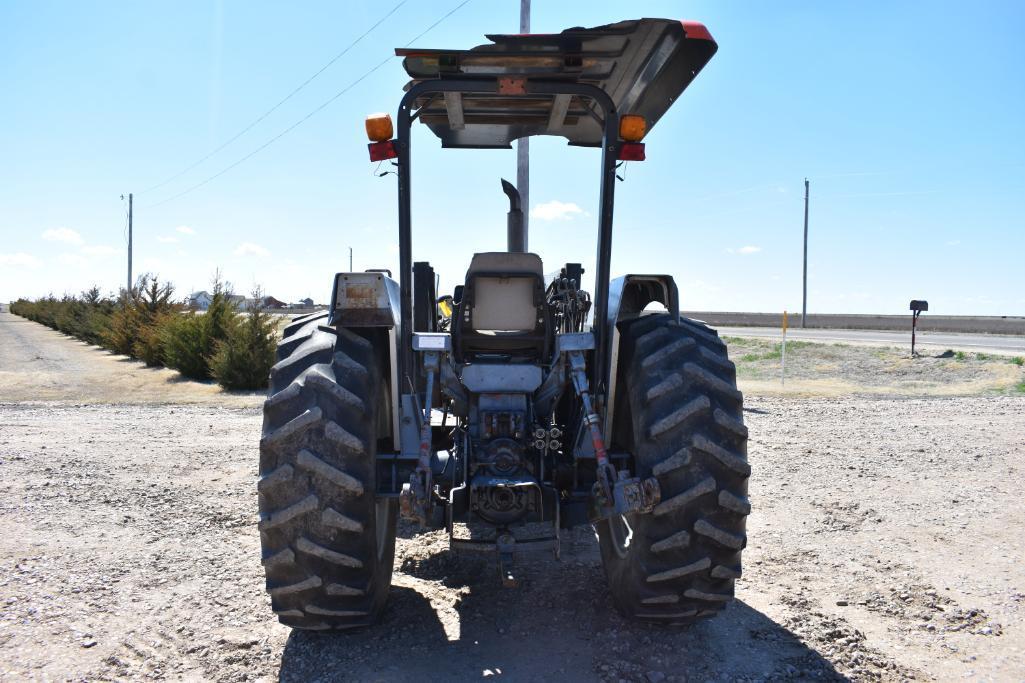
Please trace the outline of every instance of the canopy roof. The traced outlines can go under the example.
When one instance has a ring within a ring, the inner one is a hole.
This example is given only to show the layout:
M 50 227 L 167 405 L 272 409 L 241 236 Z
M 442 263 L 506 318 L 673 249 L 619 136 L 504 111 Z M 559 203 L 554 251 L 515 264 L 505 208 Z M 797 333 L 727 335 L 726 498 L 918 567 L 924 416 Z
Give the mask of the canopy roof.
M 531 135 L 562 135 L 573 145 L 600 146 L 603 128 L 599 110 L 588 97 L 516 93 L 517 79 L 593 84 L 611 96 L 620 114 L 641 114 L 647 119 L 649 131 L 711 58 L 718 47 L 705 27 L 698 23 L 659 19 L 638 19 L 591 28 L 571 28 L 557 34 L 487 35 L 491 43 L 468 50 L 396 49 L 396 55 L 404 57 L 403 64 L 413 83 L 435 79 L 502 79 L 506 86 L 497 93 L 450 93 L 417 98 L 419 117 L 442 141 L 443 147 L 508 148 L 512 140 Z

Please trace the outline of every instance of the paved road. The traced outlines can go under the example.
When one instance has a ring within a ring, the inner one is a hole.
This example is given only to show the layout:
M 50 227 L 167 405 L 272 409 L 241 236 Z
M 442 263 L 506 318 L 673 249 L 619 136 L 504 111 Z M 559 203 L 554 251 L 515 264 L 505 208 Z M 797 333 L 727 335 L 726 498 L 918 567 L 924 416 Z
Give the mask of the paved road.
M 942 333 L 937 332 L 918 332 L 915 345 L 931 350 L 936 349 L 943 350 L 948 349 L 1014 355 L 1025 355 L 1025 337 L 1005 335 Z M 788 339 L 865 345 L 910 346 L 910 332 L 862 330 L 801 329 L 791 327 L 788 331 Z M 719 333 L 725 336 L 779 338 L 781 330 L 762 327 L 717 327 Z

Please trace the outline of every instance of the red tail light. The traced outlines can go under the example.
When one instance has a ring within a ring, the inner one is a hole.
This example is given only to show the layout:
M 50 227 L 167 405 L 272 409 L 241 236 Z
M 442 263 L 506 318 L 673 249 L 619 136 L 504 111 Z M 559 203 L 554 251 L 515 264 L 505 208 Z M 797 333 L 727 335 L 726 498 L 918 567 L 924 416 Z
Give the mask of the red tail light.
M 622 161 L 645 161 L 645 144 L 638 142 L 625 142 L 621 144 L 618 159 Z
M 395 158 L 398 156 L 397 150 L 395 144 L 396 140 L 385 140 L 387 141 L 368 143 L 370 162 L 377 162 Z

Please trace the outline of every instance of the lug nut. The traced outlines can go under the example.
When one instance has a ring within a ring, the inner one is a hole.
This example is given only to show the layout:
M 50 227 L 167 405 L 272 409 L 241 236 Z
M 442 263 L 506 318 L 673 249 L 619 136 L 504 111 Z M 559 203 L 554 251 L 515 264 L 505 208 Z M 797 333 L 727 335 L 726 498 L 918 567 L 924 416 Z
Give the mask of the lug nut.
M 546 443 L 543 439 L 539 439 L 534 442 L 533 446 L 536 450 L 543 451 L 545 448 Z
M 560 442 L 556 440 L 552 439 L 554 440 L 549 441 L 548 446 L 550 450 L 558 450 L 560 447 Z
M 549 436 L 554 439 L 558 439 L 562 435 L 562 431 L 557 427 L 552 427 L 549 431 Z
M 534 430 L 533 436 L 534 434 L 535 439 L 544 439 L 546 436 L 546 432 L 544 428 L 539 427 Z

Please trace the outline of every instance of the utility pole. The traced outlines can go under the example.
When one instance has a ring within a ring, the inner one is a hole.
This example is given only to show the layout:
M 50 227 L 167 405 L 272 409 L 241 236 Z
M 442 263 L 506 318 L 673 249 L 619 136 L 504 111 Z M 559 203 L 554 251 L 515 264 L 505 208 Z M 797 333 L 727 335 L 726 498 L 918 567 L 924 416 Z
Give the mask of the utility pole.
M 805 187 L 804 204 L 804 247 L 803 270 L 803 291 L 802 314 L 801 327 L 806 328 L 807 300 L 807 274 L 808 252 L 808 222 L 809 200 L 809 180 L 805 178 L 804 183 Z
M 529 224 L 529 137 L 524 137 L 517 140 L 517 188 L 519 192 L 523 209 L 523 250 L 528 252 Z M 530 0 L 520 0 L 520 18 L 519 33 L 524 34 L 530 33 Z
M 132 263 L 133 241 L 132 231 L 133 227 L 133 195 L 129 192 L 128 199 L 128 245 L 127 254 L 128 258 L 127 267 L 127 292 L 131 292 L 133 283 L 132 278 Z
M 350 264 L 349 272 L 354 272 L 353 269 L 353 248 L 349 246 L 349 266 Z

